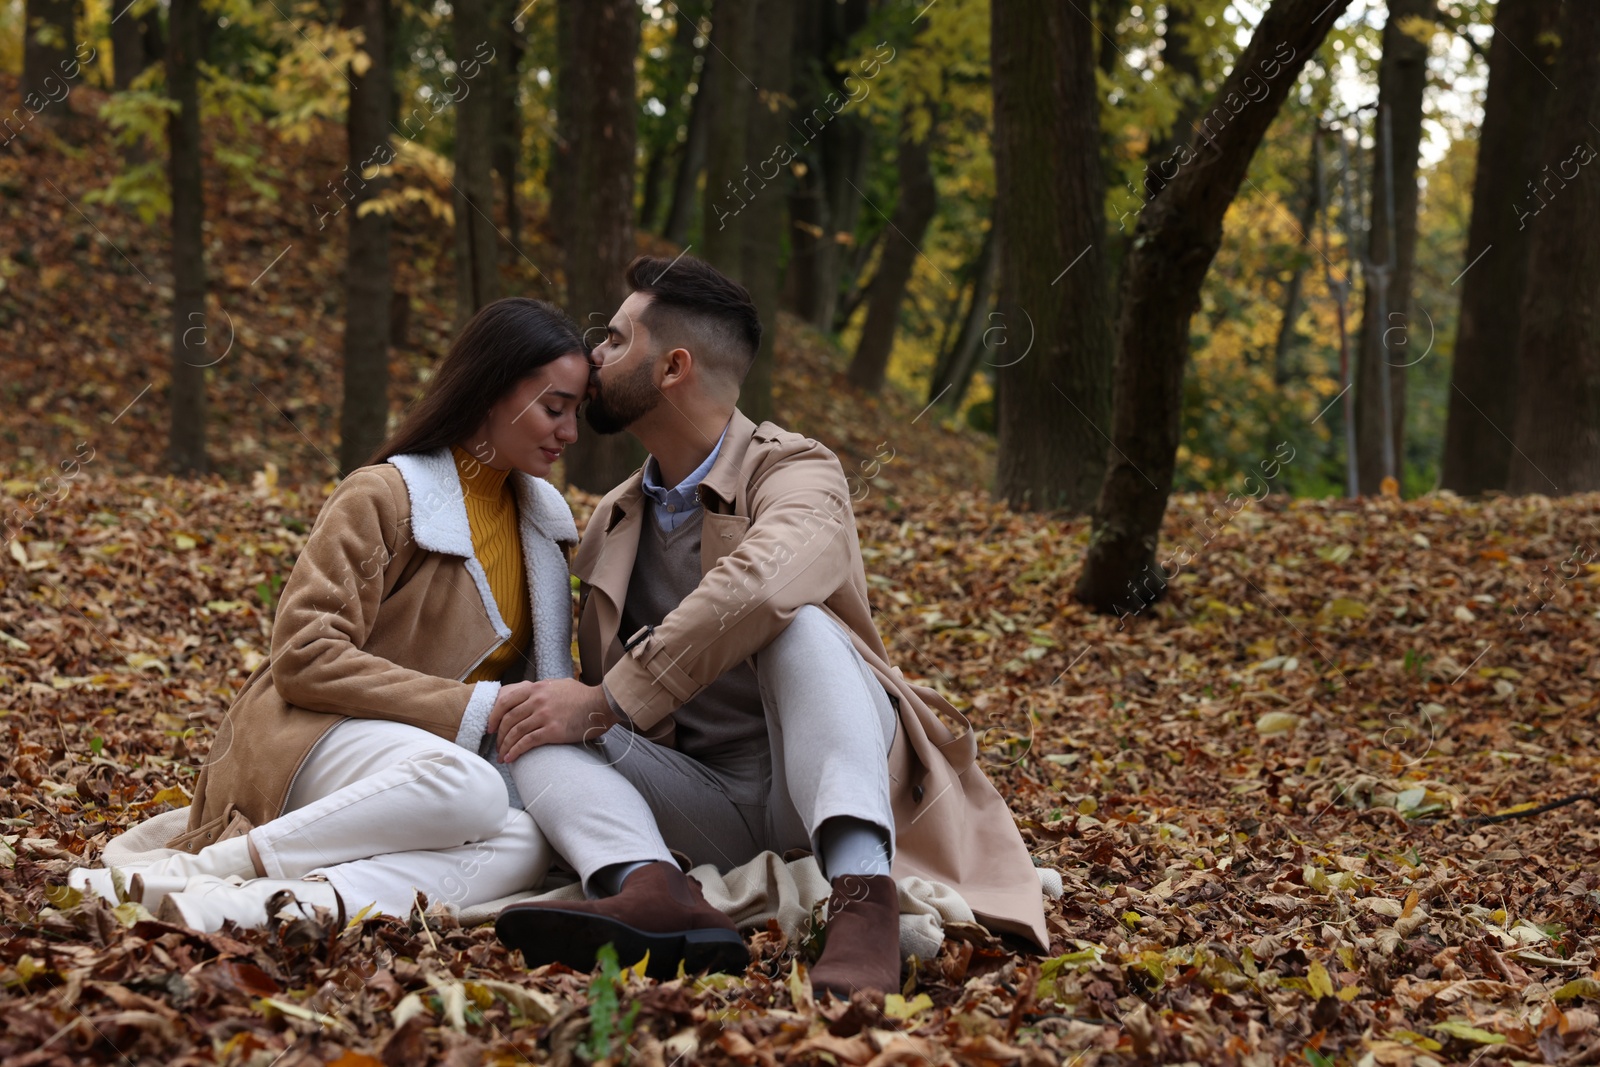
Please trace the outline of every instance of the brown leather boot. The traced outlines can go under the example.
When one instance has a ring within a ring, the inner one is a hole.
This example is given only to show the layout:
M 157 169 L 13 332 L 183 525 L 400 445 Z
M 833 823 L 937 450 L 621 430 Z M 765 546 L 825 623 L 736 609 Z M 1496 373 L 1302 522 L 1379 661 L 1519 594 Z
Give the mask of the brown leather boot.
M 687 972 L 717 971 L 742 975 L 749 962 L 749 952 L 733 922 L 706 902 L 697 883 L 672 864 L 660 860 L 634 870 L 614 897 L 580 901 L 527 901 L 508 906 L 498 916 L 495 929 L 500 940 L 513 950 L 520 950 L 529 968 L 557 961 L 585 973 L 595 967 L 597 951 L 608 942 L 614 945 L 619 965 L 631 966 L 650 952 L 645 974 L 660 980 L 675 977 L 681 959 Z
M 833 892 L 829 900 L 823 954 L 811 972 L 812 987 L 817 993 L 827 990 L 846 1000 L 854 990 L 873 990 L 886 994 L 900 990 L 899 910 L 896 884 L 891 876 L 840 875 L 831 881 Z

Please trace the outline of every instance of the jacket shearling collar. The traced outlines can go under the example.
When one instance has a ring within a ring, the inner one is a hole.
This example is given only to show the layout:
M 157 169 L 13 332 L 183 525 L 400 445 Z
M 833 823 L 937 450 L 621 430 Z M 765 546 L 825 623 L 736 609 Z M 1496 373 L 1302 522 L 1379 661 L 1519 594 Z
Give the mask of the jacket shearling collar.
M 388 460 L 402 473 L 411 501 L 412 535 L 421 548 L 473 559 L 474 553 L 464 494 L 450 449 L 443 447 L 431 451 L 396 455 Z M 514 469 L 509 476 L 517 499 L 519 520 L 525 544 L 530 534 L 565 543 L 576 543 L 578 536 L 570 508 L 558 490 L 547 481 Z

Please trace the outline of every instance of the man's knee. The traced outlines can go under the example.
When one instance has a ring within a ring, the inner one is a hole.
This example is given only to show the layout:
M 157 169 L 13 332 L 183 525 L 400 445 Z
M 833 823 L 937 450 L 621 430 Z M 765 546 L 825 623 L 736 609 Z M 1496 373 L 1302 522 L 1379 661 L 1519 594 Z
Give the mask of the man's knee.
M 559 801 L 562 808 L 571 797 L 589 795 L 614 788 L 617 777 L 616 763 L 626 750 L 627 741 L 612 736 L 631 733 L 622 727 L 613 727 L 603 738 L 604 744 L 548 744 L 535 747 L 520 755 L 511 765 L 511 774 L 527 810 L 537 818 L 540 809 L 549 810 L 550 803 Z
M 832 652 L 848 653 L 854 649 L 842 628 L 823 608 L 808 604 L 799 608 L 787 627 L 770 642 L 757 656 L 757 669 L 776 667 L 785 662 L 794 662 L 808 669 L 815 669 L 817 657 Z

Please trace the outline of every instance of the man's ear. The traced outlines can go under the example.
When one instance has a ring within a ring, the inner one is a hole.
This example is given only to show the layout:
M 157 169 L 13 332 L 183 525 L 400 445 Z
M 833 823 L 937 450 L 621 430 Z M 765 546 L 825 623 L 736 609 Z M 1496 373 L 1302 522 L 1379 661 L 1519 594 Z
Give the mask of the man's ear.
M 657 387 L 681 384 L 689 375 L 694 366 L 694 358 L 688 349 L 681 347 L 676 347 L 666 352 L 658 362 L 661 376 Z

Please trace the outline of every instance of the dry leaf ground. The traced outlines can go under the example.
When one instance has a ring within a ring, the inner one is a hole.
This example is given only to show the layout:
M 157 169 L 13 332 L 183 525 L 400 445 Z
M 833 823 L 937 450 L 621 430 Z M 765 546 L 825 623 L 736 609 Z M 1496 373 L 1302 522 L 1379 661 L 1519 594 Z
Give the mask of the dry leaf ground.
M 298 246 L 260 287 L 249 279 L 307 227 L 292 210 L 214 194 L 216 317 L 226 310 L 243 338 L 211 382 L 217 452 L 231 480 L 158 478 L 165 362 L 162 238 L 122 212 L 88 208 L 108 247 L 40 179 L 47 174 L 75 201 L 109 162 L 104 143 L 69 152 L 38 142 L 8 158 L 0 211 L 41 271 L 10 271 L 0 302 L 9 341 L 2 506 L 22 527 L 0 562 L 0 822 L 0 1058 L 9 1063 L 561 1063 L 895 1064 L 1600 1062 L 1600 834 L 1590 801 L 1524 819 L 1478 825 L 1459 819 L 1596 791 L 1596 682 L 1600 680 L 1600 498 L 1327 502 L 1268 497 L 1230 515 L 1217 497 L 1174 499 L 1165 534 L 1191 553 L 1166 602 L 1120 620 L 1094 617 L 1068 599 L 1087 525 L 1005 511 L 981 492 L 990 446 L 903 398 L 849 399 L 826 344 L 786 325 L 780 370 L 784 419 L 833 445 L 852 478 L 882 633 L 904 669 L 955 697 L 980 733 L 984 767 L 1007 797 L 1038 863 L 1061 870 L 1067 892 L 1049 905 L 1050 953 L 1022 954 L 973 927 L 952 929 L 938 958 L 916 963 L 903 996 L 883 1004 L 815 1005 L 803 980 L 804 949 L 769 931 L 753 938 L 760 960 L 746 975 L 670 983 L 522 970 L 484 929 L 461 930 L 446 917 L 368 918 L 340 931 L 312 920 L 204 937 L 58 892 L 66 873 L 122 828 L 183 798 L 230 697 L 269 646 L 270 606 L 328 490 L 336 401 L 338 233 Z M 395 356 L 396 390 L 408 396 L 445 335 L 447 283 L 398 256 L 414 314 L 410 343 Z M 336 151 L 284 148 L 283 183 L 314 188 Z M 438 242 L 437 223 L 407 219 L 398 240 L 413 252 Z M 72 480 L 40 484 L 70 458 L 80 461 Z M 581 520 L 594 500 L 573 494 Z

